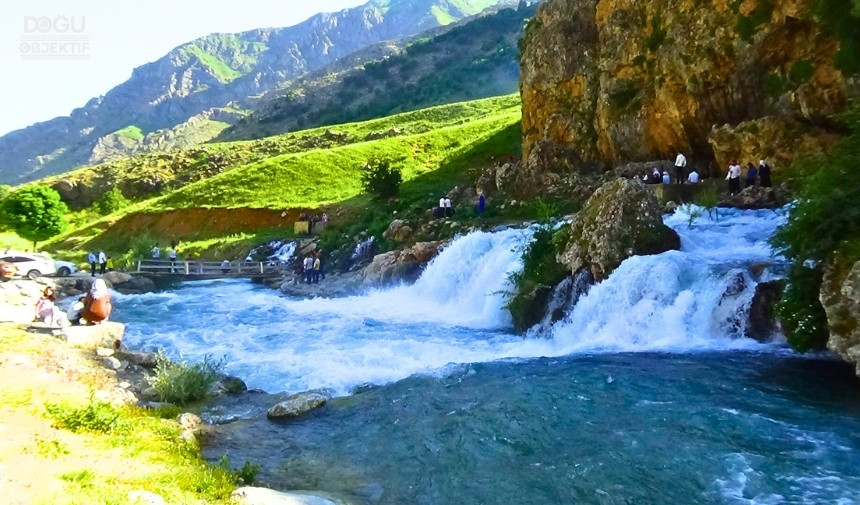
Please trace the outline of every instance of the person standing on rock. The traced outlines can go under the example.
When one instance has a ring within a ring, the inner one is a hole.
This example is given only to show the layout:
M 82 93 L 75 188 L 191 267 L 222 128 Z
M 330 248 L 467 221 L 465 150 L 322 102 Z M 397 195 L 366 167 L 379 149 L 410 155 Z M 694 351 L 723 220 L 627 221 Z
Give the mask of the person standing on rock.
M 479 192 L 477 207 L 478 215 L 482 214 L 485 210 L 485 196 L 483 192 L 483 191 Z
M 687 159 L 683 154 L 679 152 L 674 163 L 676 172 L 676 181 L 679 185 L 684 183 L 685 168 L 687 165 Z
M 448 217 L 453 217 L 453 212 L 452 203 L 450 199 L 451 198 L 446 197 L 444 198 L 445 212 L 445 216 Z
M 310 284 L 312 275 L 313 265 L 313 260 L 310 254 L 304 258 L 303 263 L 303 274 L 305 284 Z
M 729 167 L 728 173 L 726 179 L 729 184 L 729 194 L 734 195 L 740 192 L 740 179 L 742 171 L 741 166 L 736 162 L 738 161 L 733 161 Z
M 315 256 L 312 265 L 313 270 L 312 275 L 312 282 L 315 284 L 319 283 L 320 278 L 321 264 L 320 256 L 318 252 L 313 256 Z
M 106 271 L 107 262 L 107 258 L 106 253 L 102 250 L 100 250 L 98 254 L 98 260 L 100 272 L 101 275 L 104 275 Z
M 768 188 L 772 187 L 771 174 L 771 168 L 764 159 L 760 160 L 759 169 L 760 186 Z
M 746 176 L 745 187 L 750 187 L 755 186 L 756 180 L 758 176 L 758 171 L 756 167 L 753 163 L 749 162 L 747 166 L 747 172 Z
M 96 254 L 92 251 L 90 251 L 87 255 L 87 260 L 91 267 L 91 277 L 95 277 L 96 274 L 97 258 Z
M 171 273 L 174 273 L 174 270 L 175 264 L 177 260 L 177 252 L 175 246 L 175 244 L 171 244 L 171 246 L 168 250 L 168 258 L 170 262 Z

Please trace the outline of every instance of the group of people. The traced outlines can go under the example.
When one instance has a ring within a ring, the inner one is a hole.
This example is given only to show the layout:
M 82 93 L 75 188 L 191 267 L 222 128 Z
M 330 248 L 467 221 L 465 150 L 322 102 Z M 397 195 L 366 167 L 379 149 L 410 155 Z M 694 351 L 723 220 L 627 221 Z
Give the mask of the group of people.
M 171 273 L 173 273 L 175 265 L 177 261 L 178 256 L 176 248 L 177 243 L 173 242 L 167 251 L 167 257 L 171 264 Z M 161 250 L 157 242 L 151 250 L 151 257 L 153 260 L 160 261 L 161 257 Z
M 672 183 L 671 175 L 665 170 L 661 173 L 657 167 L 655 167 L 651 170 L 645 169 L 636 177 L 646 184 L 665 184 L 667 185 Z M 700 182 L 700 174 L 694 169 L 688 174 L 685 181 L 691 184 L 696 184 Z M 624 171 L 621 176 L 626 179 L 631 179 L 629 172 Z
M 95 251 L 90 251 L 87 255 L 87 261 L 90 265 L 91 269 L 91 276 L 95 276 L 98 270 L 98 274 L 105 274 L 105 272 L 114 268 L 112 258 L 106 254 L 102 249 L 96 253 Z
M 452 205 L 451 199 L 446 196 L 440 198 L 438 207 L 434 208 L 433 211 L 434 217 L 439 218 L 453 217 L 455 212 L 455 211 Z
M 758 183 L 761 187 L 772 187 L 771 172 L 771 168 L 764 159 L 760 161 L 757 168 L 751 161 L 747 164 L 745 177 L 743 177 L 745 181 L 745 187 L 750 187 L 754 186 Z M 728 185 L 729 193 L 735 195 L 741 191 L 741 181 L 743 173 L 743 169 L 736 160 L 730 164 L 726 178 Z
M 52 326 L 66 327 L 74 324 L 85 325 L 98 324 L 108 319 L 112 310 L 112 303 L 106 282 L 102 278 L 98 278 L 93 281 L 90 289 L 85 296 L 81 297 L 71 304 L 67 311 L 63 311 L 58 307 L 55 290 L 50 286 L 45 288 L 35 307 L 35 321 L 41 321 Z
M 323 229 L 327 228 L 328 221 L 328 217 L 326 213 L 318 214 L 314 214 L 312 215 L 302 212 L 299 217 L 299 221 L 304 221 L 308 222 L 308 232 L 312 234 L 317 223 L 322 223 Z
M 319 283 L 320 279 L 325 279 L 325 274 L 323 268 L 322 260 L 323 256 L 321 251 L 314 251 L 314 252 L 305 256 L 301 263 L 303 280 L 306 284 Z

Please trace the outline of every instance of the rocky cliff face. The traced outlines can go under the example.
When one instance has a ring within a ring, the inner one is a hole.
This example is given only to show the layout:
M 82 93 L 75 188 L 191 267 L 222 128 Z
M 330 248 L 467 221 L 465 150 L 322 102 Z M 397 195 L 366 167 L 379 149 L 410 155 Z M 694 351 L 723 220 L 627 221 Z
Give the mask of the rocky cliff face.
M 129 80 L 72 112 L 69 117 L 59 117 L 0 137 L 0 183 L 18 183 L 62 172 L 81 165 L 101 162 L 114 155 L 132 153 L 148 134 L 160 129 L 171 129 L 211 109 L 229 106 L 247 108 L 253 97 L 362 48 L 382 41 L 401 38 L 475 14 L 499 0 L 373 0 L 363 6 L 331 14 L 319 14 L 300 24 L 289 28 L 262 29 L 236 34 L 213 34 L 180 46 L 158 60 L 135 69 Z M 210 128 L 210 139 L 221 130 Z
M 673 158 L 677 151 L 684 152 L 699 170 L 725 166 L 735 156 L 749 162 L 768 157 L 777 167 L 791 161 L 801 148 L 818 149 L 831 143 L 829 116 L 843 109 L 848 99 L 858 95 L 857 81 L 847 78 L 833 63 L 840 46 L 833 30 L 815 14 L 819 0 L 549 0 L 526 27 L 521 58 L 525 181 L 540 187 L 551 174 L 600 172 L 622 162 Z
M 820 300 L 825 310 L 830 331 L 830 337 L 827 343 L 827 348 L 838 354 L 845 360 L 857 366 L 857 375 L 860 376 L 860 262 L 853 262 L 847 261 L 843 258 L 837 258 L 826 267 L 821 290 Z

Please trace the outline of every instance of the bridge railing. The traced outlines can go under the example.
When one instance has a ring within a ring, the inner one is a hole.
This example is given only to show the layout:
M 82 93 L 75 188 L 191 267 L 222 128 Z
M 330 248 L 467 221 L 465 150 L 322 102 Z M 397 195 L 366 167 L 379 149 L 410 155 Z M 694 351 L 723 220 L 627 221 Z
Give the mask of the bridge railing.
M 178 275 L 237 276 L 248 276 L 280 273 L 285 266 L 268 262 L 256 262 L 236 261 L 230 262 L 228 266 L 222 262 L 212 262 L 185 260 L 178 260 L 174 262 L 167 260 L 152 260 L 138 259 L 137 264 L 137 273 L 171 274 Z

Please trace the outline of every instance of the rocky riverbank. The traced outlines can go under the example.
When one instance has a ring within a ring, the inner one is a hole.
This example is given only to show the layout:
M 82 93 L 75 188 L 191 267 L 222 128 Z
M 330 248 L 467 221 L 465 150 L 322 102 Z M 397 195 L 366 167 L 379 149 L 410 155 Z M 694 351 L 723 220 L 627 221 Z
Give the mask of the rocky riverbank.
M 151 384 L 156 364 L 155 354 L 126 349 L 122 345 L 123 324 L 116 323 L 60 329 L 32 322 L 32 308 L 47 283 L 24 280 L 0 283 L 0 384 L 0 430 L 4 434 L 0 447 L 0 482 L 12 504 L 48 503 L 67 504 L 108 502 L 135 504 L 194 503 L 262 505 L 284 503 L 327 505 L 341 502 L 309 493 L 282 493 L 269 489 L 246 487 L 235 489 L 237 475 L 228 468 L 209 466 L 196 455 L 208 429 L 198 415 L 158 401 Z M 246 390 L 243 381 L 226 375 L 210 389 L 210 398 Z M 188 445 L 189 451 L 177 453 L 173 448 L 177 443 Z M 88 423 L 111 418 L 98 428 L 87 428 Z M 52 406 L 44 412 L 35 405 Z

